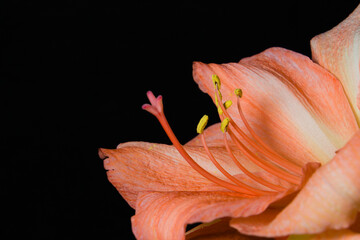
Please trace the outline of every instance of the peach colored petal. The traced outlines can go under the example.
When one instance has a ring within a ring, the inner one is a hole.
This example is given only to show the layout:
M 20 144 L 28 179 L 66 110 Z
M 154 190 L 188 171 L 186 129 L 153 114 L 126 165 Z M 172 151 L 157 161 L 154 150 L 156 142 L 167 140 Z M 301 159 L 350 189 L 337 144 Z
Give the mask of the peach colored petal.
M 226 217 L 247 217 L 261 213 L 266 210 L 270 204 L 272 209 L 281 206 L 281 200 L 293 194 L 299 189 L 291 189 L 285 192 L 259 197 L 252 197 L 233 192 L 209 191 L 205 191 L 157 192 L 143 192 L 138 194 L 138 198 L 136 204 L 136 213 L 132 220 L 133 232 L 138 239 L 183 239 L 186 224 L 201 222 L 210 222 L 216 219 Z M 304 174 L 303 182 L 312 174 L 319 165 L 315 163 L 310 163 L 303 168 Z
M 197 222 L 209 222 L 215 219 L 225 217 L 231 217 L 248 216 L 261 213 L 269 206 L 269 204 L 284 196 L 286 193 L 255 198 L 246 198 L 236 193 L 224 192 L 212 192 L 158 192 L 140 193 L 136 205 L 136 214 L 132 218 L 132 225 L 133 231 L 137 239 L 154 239 L 165 240 L 170 239 L 175 240 L 180 239 L 184 239 L 185 235 L 185 225 Z
M 296 188 L 287 188 L 289 189 L 288 193 L 290 194 L 271 204 L 270 207 L 272 209 L 282 209 L 288 205 L 296 196 L 297 195 L 299 190 L 301 190 L 311 177 L 321 165 L 320 163 L 312 162 L 311 163 L 307 163 L 302 169 L 303 174 L 302 175 L 302 179 L 300 185 L 295 187 Z M 277 184 L 284 186 L 285 186 L 281 181 Z M 264 175 L 264 179 L 268 178 Z
M 360 58 L 360 4 L 344 21 L 332 29 L 313 38 L 311 41 L 312 59 L 317 62 L 332 73 L 342 82 L 343 86 L 357 118 L 359 124 L 360 122 L 360 90 L 360 74 L 359 70 Z
M 316 171 L 293 201 L 282 211 L 278 214 L 278 210 L 269 210 L 261 215 L 248 218 L 239 218 L 231 221 L 231 226 L 246 234 L 251 234 L 259 236 L 283 236 L 293 234 L 313 234 L 323 232 L 329 229 L 340 229 L 347 228 L 354 222 L 360 207 L 360 131 L 358 131 L 346 145 L 336 155 L 330 162 Z
M 216 185 L 203 177 L 189 166 L 189 165 L 180 155 L 174 147 L 169 145 L 141 142 L 129 142 L 124 144 L 120 144 L 117 149 L 100 149 L 99 154 L 104 160 L 104 164 L 109 180 L 117 189 L 129 204 L 134 207 L 138 192 L 145 191 L 224 191 L 224 188 Z M 194 146 L 184 147 L 188 152 L 204 169 L 220 178 L 225 179 L 221 173 L 216 169 L 208 158 L 203 147 Z M 211 147 L 210 150 L 222 166 L 232 175 L 242 174 L 227 154 L 225 149 L 220 147 Z M 253 172 L 260 171 L 258 167 L 244 160 L 241 162 L 246 166 L 248 170 Z M 241 161 L 242 158 L 240 151 L 234 151 Z M 272 178 L 274 182 L 277 179 Z
M 258 135 L 274 149 L 284 156 L 301 165 L 305 163 L 318 161 L 324 163 L 334 157 L 335 151 L 344 145 L 358 128 L 357 124 L 340 83 L 335 77 L 320 66 L 314 63 L 308 58 L 300 54 L 281 48 L 271 48 L 255 56 L 243 59 L 238 63 L 220 64 L 207 64 L 195 62 L 193 66 L 193 75 L 200 88 L 214 98 L 214 88 L 211 78 L 211 74 L 217 74 L 223 83 L 221 89 L 224 101 L 229 99 L 236 103 L 236 98 L 233 92 L 235 88 L 243 89 L 242 108 L 250 124 Z M 230 107 L 229 112 L 239 125 L 243 126 L 235 107 Z

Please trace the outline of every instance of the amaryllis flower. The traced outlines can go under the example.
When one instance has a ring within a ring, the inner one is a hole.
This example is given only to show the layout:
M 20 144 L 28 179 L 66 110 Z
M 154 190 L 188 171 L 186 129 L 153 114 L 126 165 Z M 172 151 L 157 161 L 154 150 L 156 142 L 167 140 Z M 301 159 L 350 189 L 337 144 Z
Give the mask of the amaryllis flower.
M 134 235 L 139 239 L 257 239 L 261 237 L 275 238 L 306 234 L 307 239 L 318 238 L 331 239 L 360 238 L 357 217 L 360 206 L 360 73 L 359 68 L 360 46 L 360 5 L 347 19 L 331 30 L 312 39 L 311 43 L 313 59 L 282 48 L 271 48 L 257 55 L 243 59 L 239 63 L 217 64 L 207 64 L 195 62 L 193 66 L 193 75 L 201 90 L 209 94 L 218 109 L 221 122 L 206 128 L 207 116 L 202 117 L 197 129 L 199 135 L 184 145 L 180 144 L 166 119 L 161 96 L 155 97 L 151 91 L 147 92 L 150 103 L 142 107 L 157 118 L 174 145 L 169 145 L 140 142 L 121 143 L 116 149 L 100 149 L 109 180 L 117 189 L 122 196 L 137 213 L 131 218 Z M 189 232 L 185 233 L 186 224 L 204 222 Z

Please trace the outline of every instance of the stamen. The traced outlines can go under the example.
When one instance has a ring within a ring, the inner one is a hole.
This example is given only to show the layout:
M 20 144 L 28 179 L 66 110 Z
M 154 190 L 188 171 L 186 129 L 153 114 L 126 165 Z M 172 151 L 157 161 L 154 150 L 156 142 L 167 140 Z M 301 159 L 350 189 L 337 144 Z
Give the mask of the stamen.
M 235 143 L 236 145 L 243 154 L 251 161 L 268 172 L 280 178 L 289 182 L 297 185 L 301 183 L 301 178 L 297 176 L 292 175 L 292 174 L 265 161 L 260 158 L 253 153 L 244 145 L 241 142 L 230 129 L 228 132 L 230 136 Z
M 222 101 L 222 95 L 220 91 L 216 89 L 215 92 L 216 90 L 217 94 L 215 94 L 215 103 L 217 107 Z
M 224 134 L 227 130 L 227 128 L 229 124 L 229 118 L 225 118 L 221 123 L 221 130 Z
M 255 142 L 251 139 L 239 128 L 226 110 L 223 106 L 222 104 L 219 104 L 225 116 L 228 118 L 231 125 L 248 143 L 258 151 L 268 158 L 282 167 L 291 171 L 297 174 L 302 175 L 302 168 L 293 163 L 285 159 L 279 157 L 279 155 L 275 154 L 272 152 L 270 152 L 264 148 L 261 147 Z M 216 93 L 217 95 L 217 90 Z
M 232 101 L 231 100 L 227 100 L 224 104 L 225 109 L 227 109 L 232 105 Z
M 235 92 L 235 95 L 241 98 L 243 94 L 242 89 L 235 89 L 234 94 Z
M 215 74 L 212 75 L 212 80 L 215 88 L 218 90 L 220 90 L 221 86 L 221 82 L 219 77 Z
M 236 89 L 235 93 L 237 97 L 237 107 L 241 118 L 253 139 L 247 136 L 236 124 L 227 111 L 227 110 L 233 103 L 229 100 L 222 104 L 222 96 L 220 91 L 221 83 L 218 75 L 212 75 L 215 91 L 215 103 L 218 108 L 219 114 L 221 121 L 221 130 L 224 134 L 224 141 L 227 152 L 240 170 L 251 179 L 267 187 L 276 191 L 284 191 L 286 188 L 272 183 L 262 178 L 255 175 L 246 169 L 233 154 L 228 142 L 226 132 L 228 134 L 245 157 L 266 171 L 290 183 L 299 185 L 301 181 L 302 169 L 297 165 L 281 156 L 263 142 L 256 134 L 247 121 L 241 108 L 240 99 L 243 93 L 241 89 Z M 272 191 L 266 191 L 254 188 L 242 182 L 227 172 L 216 160 L 210 151 L 206 143 L 205 138 L 203 133 L 208 121 L 208 116 L 204 115 L 201 119 L 197 127 L 197 131 L 200 137 L 206 153 L 214 165 L 218 168 L 221 173 L 235 184 L 223 180 L 215 176 L 207 171 L 195 162 L 180 143 L 173 132 L 165 116 L 163 109 L 162 96 L 155 97 L 151 90 L 146 93 L 151 104 L 145 104 L 141 107 L 155 116 L 158 120 L 171 141 L 180 154 L 194 170 L 210 181 L 232 191 L 253 196 L 257 196 L 261 195 L 275 193 Z M 248 149 L 236 136 L 231 129 L 233 129 L 249 144 L 257 151 L 266 157 L 270 162 L 264 160 Z
M 237 159 L 232 152 L 232 151 L 230 148 L 226 135 L 226 133 L 224 133 L 224 140 L 226 149 L 233 161 L 243 173 L 244 173 L 249 177 L 255 181 L 274 190 L 278 191 L 282 191 L 286 190 L 286 188 L 273 184 L 253 174 L 246 169 Z
M 219 107 L 216 109 L 218 110 L 218 114 L 221 115 L 223 114 L 223 112 L 221 108 Z
M 149 91 L 147 95 L 151 104 L 144 104 L 142 108 L 153 114 L 158 120 L 162 126 L 168 136 L 170 140 L 181 155 L 188 163 L 191 167 L 204 177 L 213 182 L 223 187 L 236 192 L 243 193 L 250 195 L 256 195 L 255 191 L 250 191 L 244 188 L 227 182 L 211 174 L 204 169 L 194 161 L 182 146 L 176 137 L 171 128 L 164 114 L 163 110 L 162 97 L 155 98 L 153 94 Z
M 279 160 L 279 161 L 288 162 L 290 162 L 278 154 L 265 144 L 262 140 L 255 132 L 251 127 L 246 119 L 241 107 L 241 103 L 240 97 L 237 97 L 237 105 L 238 111 L 245 126 L 253 138 L 264 148 L 269 152 L 276 156 Z M 300 173 L 301 175 L 302 171 L 300 167 L 300 171 L 296 170 L 294 169 L 296 168 L 290 168 L 292 169 L 298 173 Z
M 233 154 L 229 146 L 225 134 L 225 145 L 228 152 L 231 157 L 235 163 L 240 169 L 243 172 L 248 176 L 257 182 L 261 183 L 261 184 L 277 191 L 283 191 L 286 189 L 282 187 L 275 185 L 260 178 L 254 175 L 250 172 L 244 167 L 241 164 L 236 158 Z M 198 131 L 201 137 L 202 143 L 207 154 L 210 159 L 213 163 L 223 174 L 225 176 L 232 181 L 239 185 L 244 187 L 244 185 L 248 187 L 248 186 L 242 183 L 231 175 L 224 169 L 221 166 L 215 159 L 211 153 L 206 143 L 203 131 Z M 224 133 L 228 130 L 227 129 L 229 123 L 229 119 L 227 118 L 222 121 L 221 125 L 221 129 Z M 208 119 L 207 115 L 204 115 L 202 119 L 200 121 L 198 125 L 198 130 L 200 125 L 202 130 L 203 130 L 208 120 Z M 259 191 L 256 188 L 255 191 Z
M 197 133 L 202 134 L 208 122 L 208 116 L 206 115 L 204 115 L 200 120 L 197 127 Z
M 257 194 L 261 195 L 269 193 L 273 193 L 274 192 L 265 191 L 254 188 L 247 185 L 243 183 L 234 177 L 225 170 L 216 160 L 210 151 L 206 143 L 206 142 L 203 132 L 201 135 L 200 133 L 202 143 L 207 154 L 209 158 L 216 167 L 217 168 L 220 170 L 223 175 L 236 184 L 244 188 L 254 192 Z
M 225 109 L 227 109 L 232 105 L 232 101 L 230 100 L 228 100 L 223 104 Z M 222 107 L 218 107 L 218 111 L 219 115 L 222 115 L 223 113 L 222 109 L 220 108 Z

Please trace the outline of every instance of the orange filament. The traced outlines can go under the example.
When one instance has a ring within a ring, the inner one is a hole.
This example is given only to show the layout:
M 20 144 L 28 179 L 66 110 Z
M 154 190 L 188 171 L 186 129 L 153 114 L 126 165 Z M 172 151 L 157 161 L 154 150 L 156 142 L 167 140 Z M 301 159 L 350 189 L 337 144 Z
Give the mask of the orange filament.
M 206 143 L 205 138 L 203 132 L 201 135 L 200 133 L 202 143 L 207 154 L 210 159 L 213 163 L 220 171 L 225 176 L 230 180 L 234 182 L 234 183 L 251 191 L 253 191 L 258 194 L 263 195 L 261 194 L 271 193 L 271 192 L 260 190 L 257 189 L 249 186 L 243 183 L 234 177 L 225 170 L 216 160 L 210 151 Z M 286 190 L 285 189 L 285 188 L 281 188 L 280 191 Z M 247 170 L 244 167 L 245 171 Z M 276 189 L 274 190 L 278 190 L 280 189 Z
M 243 154 L 251 161 L 268 172 L 280 178 L 289 182 L 297 185 L 301 183 L 301 178 L 297 176 L 295 176 L 286 171 L 275 166 L 263 160 L 250 151 L 247 147 L 240 142 L 240 141 L 231 130 L 227 130 L 232 139 Z
M 232 152 L 232 151 L 230 148 L 228 141 L 226 137 L 226 133 L 224 133 L 224 142 L 227 150 L 230 156 L 234 162 L 242 172 L 243 172 L 249 177 L 255 181 L 261 183 L 261 184 L 270 188 L 277 191 L 282 191 L 286 190 L 285 188 L 271 183 L 253 174 L 246 169 L 237 159 Z
M 142 108 L 153 114 L 158 120 L 162 126 L 168 136 L 170 140 L 181 155 L 188 163 L 191 167 L 204 177 L 213 182 L 225 188 L 236 192 L 243 193 L 251 195 L 258 195 L 254 191 L 232 184 L 220 179 L 213 175 L 208 172 L 195 162 L 185 150 L 180 143 L 173 132 L 163 112 L 162 101 L 161 96 L 155 98 L 150 90 L 147 94 L 150 101 L 152 105 L 146 104 L 143 105 Z
M 218 104 L 227 118 L 229 118 L 231 125 L 240 135 L 242 137 L 253 147 L 259 152 L 272 161 L 276 163 L 282 167 L 299 175 L 302 175 L 302 168 L 293 163 L 283 158 L 279 155 L 274 153 L 273 151 L 269 151 L 265 148 L 260 146 L 246 135 L 235 123 L 233 119 L 231 118 L 229 114 L 225 108 L 222 104 Z M 219 94 L 217 89 L 215 89 L 216 96 L 219 98 Z
M 229 118 L 230 128 L 226 128 L 229 135 L 233 141 L 245 157 L 266 171 L 283 180 L 296 185 L 300 185 L 302 172 L 300 167 L 280 156 L 265 144 L 255 133 L 246 120 L 241 108 L 239 98 L 237 104 L 240 115 L 246 127 L 255 141 L 246 135 L 235 123 L 230 116 L 226 109 L 221 102 L 220 92 L 217 82 L 215 85 L 216 98 L 220 101 L 218 105 L 226 117 Z M 166 118 L 163 109 L 162 96 L 155 97 L 151 91 L 148 91 L 147 94 L 150 104 L 144 104 L 143 109 L 153 114 L 158 120 L 171 141 L 180 154 L 188 163 L 192 168 L 208 180 L 229 190 L 244 194 L 248 196 L 258 196 L 276 193 L 273 191 L 267 191 L 258 189 L 250 186 L 242 182 L 227 172 L 216 160 L 210 151 L 206 143 L 204 135 L 202 131 L 199 132 L 202 143 L 209 158 L 218 170 L 233 183 L 225 181 L 215 176 L 207 171 L 195 162 L 193 158 L 189 155 L 177 139 Z M 255 175 L 249 171 L 237 160 L 232 151 L 227 140 L 225 130 L 224 135 L 224 141 L 227 152 L 240 170 L 250 178 L 256 182 L 278 192 L 285 191 L 286 188 L 269 182 Z M 272 162 L 265 161 L 248 149 L 230 129 L 234 129 L 241 137 L 245 139 L 247 143 Z M 222 120 L 224 117 L 220 115 Z M 273 163 L 279 164 L 274 165 Z
M 198 172 L 203 176 L 209 180 L 213 182 L 230 190 L 236 191 L 237 192 L 241 192 L 249 194 L 253 194 L 254 192 L 245 189 L 229 183 L 222 180 L 216 177 L 208 172 L 195 162 L 185 150 L 180 143 L 173 132 L 167 121 L 167 120 L 163 114 L 162 113 L 158 119 L 163 128 L 167 134 L 170 140 L 182 156 L 189 164 L 192 168 Z
M 275 155 L 285 162 L 287 161 L 288 162 L 286 159 L 279 155 L 275 152 L 262 141 L 262 140 L 255 132 L 251 127 L 246 119 L 241 107 L 240 98 L 241 97 L 237 97 L 237 105 L 238 111 L 244 124 L 251 135 L 259 144 L 269 152 Z M 298 170 L 293 170 L 297 173 L 302 174 L 301 168 L 299 167 L 298 166 Z

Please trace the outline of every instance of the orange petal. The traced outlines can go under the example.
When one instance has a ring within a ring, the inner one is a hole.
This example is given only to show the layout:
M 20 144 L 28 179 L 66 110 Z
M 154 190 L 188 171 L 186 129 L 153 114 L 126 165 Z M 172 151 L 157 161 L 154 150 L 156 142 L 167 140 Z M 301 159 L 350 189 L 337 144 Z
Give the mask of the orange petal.
M 339 229 L 348 228 L 355 220 L 357 213 L 360 209 L 360 131 L 358 131 L 348 143 L 337 154 L 335 158 L 315 172 L 297 196 L 284 210 L 279 213 L 274 210 L 270 210 L 262 215 L 246 218 L 239 218 L 231 221 L 231 226 L 246 234 L 252 234 L 260 236 L 283 236 L 293 234 L 313 234 L 322 232 L 331 229 Z
M 191 230 L 186 233 L 186 239 L 192 239 L 196 240 L 205 239 L 250 239 L 256 240 L 257 239 L 262 239 L 264 238 L 245 235 L 241 234 L 233 228 L 231 228 L 229 224 L 230 218 L 220 218 L 222 219 L 217 219 L 209 223 L 203 223 Z M 268 207 L 274 209 L 279 208 L 283 208 L 284 204 L 286 205 L 296 196 L 297 192 L 293 192 L 289 191 L 289 195 L 284 194 L 285 197 L 279 198 L 280 199 L 274 202 Z M 306 183 L 311 176 L 320 165 L 317 163 L 308 163 L 303 169 L 304 173 L 303 182 Z M 300 189 L 294 189 L 294 191 L 298 191 Z M 265 179 L 268 176 L 264 176 Z M 260 214 L 259 216 L 264 216 Z M 253 202 L 256 203 L 256 201 Z
M 360 123 L 360 75 L 359 71 L 360 49 L 360 4 L 350 16 L 334 28 L 313 38 L 311 41 L 312 59 L 317 62 L 336 76 L 342 83 L 349 100 L 356 115 L 359 125 Z
M 99 154 L 104 160 L 104 164 L 109 180 L 117 189 L 129 204 L 134 207 L 138 192 L 145 191 L 224 191 L 224 188 L 216 185 L 203 177 L 189 166 L 190 165 L 184 160 L 173 146 L 142 142 L 127 142 L 129 143 L 120 144 L 117 149 L 100 149 Z M 203 147 L 195 146 L 185 146 L 185 148 L 194 159 L 200 165 L 209 172 L 220 178 L 225 179 L 221 173 L 214 166 L 208 158 Z M 235 175 L 241 173 L 228 155 L 225 149 L 220 147 L 211 147 L 210 150 L 219 162 L 230 174 Z M 250 172 L 259 171 L 259 168 L 244 160 L 243 163 Z M 234 153 L 241 159 L 239 151 Z
M 266 196 L 258 198 L 245 198 L 236 193 L 224 192 L 212 192 L 160 192 L 140 193 L 136 205 L 136 214 L 132 218 L 132 225 L 133 231 L 137 239 L 170 239 L 175 240 L 180 239 L 184 239 L 185 235 L 185 225 L 197 222 L 210 222 L 217 218 L 247 216 L 262 213 L 269 205 L 269 204 L 284 196 L 284 193 L 276 195 Z
M 217 74 L 223 83 L 221 89 L 224 101 L 229 99 L 236 102 L 234 90 L 240 87 L 243 91 L 242 108 L 251 126 L 261 138 L 281 154 L 299 164 L 318 161 L 325 163 L 334 157 L 335 151 L 344 145 L 358 128 L 357 124 L 340 82 L 331 74 L 305 56 L 282 48 L 271 48 L 255 56 L 243 59 L 238 63 L 220 64 L 207 64 L 195 62 L 193 66 L 193 77 L 203 91 L 214 97 L 214 88 L 211 78 L 211 74 Z M 229 112 L 239 125 L 243 125 L 235 107 L 230 107 Z

